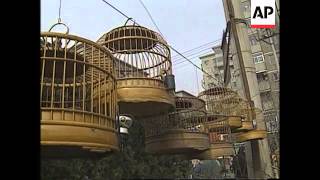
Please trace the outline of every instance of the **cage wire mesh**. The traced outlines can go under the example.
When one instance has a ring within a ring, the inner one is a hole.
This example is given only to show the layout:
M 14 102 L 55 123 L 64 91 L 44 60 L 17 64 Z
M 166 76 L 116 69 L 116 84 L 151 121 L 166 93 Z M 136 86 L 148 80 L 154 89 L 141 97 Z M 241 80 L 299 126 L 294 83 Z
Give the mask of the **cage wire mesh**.
M 204 124 L 205 128 L 209 135 L 210 144 L 233 143 L 233 139 L 231 135 L 232 130 L 231 127 L 231 123 L 230 118 L 237 118 L 238 120 L 239 128 L 241 125 L 242 112 L 243 114 L 245 110 L 239 107 L 242 101 L 238 94 L 234 91 L 228 88 L 222 87 L 215 87 L 213 88 L 207 89 L 199 93 L 199 98 L 205 101 L 206 105 L 207 114 L 207 118 Z
M 77 118 L 73 116 L 72 120 L 95 124 L 108 127 L 115 128 L 116 99 L 114 70 L 113 65 L 112 56 L 106 52 L 103 48 L 88 40 L 75 36 L 60 33 L 46 32 L 41 34 L 40 42 L 41 42 L 40 52 L 41 56 L 41 67 L 40 80 L 41 87 L 40 96 L 41 108 L 46 110 L 55 111 L 59 110 L 69 112 L 79 112 L 82 116 Z
M 164 76 L 172 73 L 172 65 L 170 57 L 170 50 L 167 44 L 163 38 L 157 33 L 151 30 L 144 27 L 133 24 L 134 25 L 127 25 L 127 22 L 125 25 L 114 29 L 104 35 L 98 42 L 103 45 L 112 52 L 116 59 L 116 74 L 117 78 L 121 79 L 126 78 L 147 78 L 163 80 Z
M 43 157 L 56 158 L 77 158 L 93 156 L 98 157 L 105 153 L 119 150 L 118 143 L 116 121 L 117 104 L 116 83 L 113 55 L 104 48 L 96 43 L 80 37 L 69 34 L 69 29 L 65 24 L 58 22 L 52 26 L 48 32 L 41 32 L 40 39 L 40 99 L 41 121 L 41 153 Z M 61 24 L 68 28 L 66 33 L 50 32 L 54 27 Z
M 145 128 L 145 136 L 148 137 L 164 135 L 167 131 L 181 130 L 187 132 L 204 132 L 203 124 L 206 119 L 205 105 L 204 101 L 198 98 L 194 97 L 179 97 L 175 97 L 176 106 L 175 111 L 167 113 L 157 116 L 153 116 L 142 119 L 142 122 Z

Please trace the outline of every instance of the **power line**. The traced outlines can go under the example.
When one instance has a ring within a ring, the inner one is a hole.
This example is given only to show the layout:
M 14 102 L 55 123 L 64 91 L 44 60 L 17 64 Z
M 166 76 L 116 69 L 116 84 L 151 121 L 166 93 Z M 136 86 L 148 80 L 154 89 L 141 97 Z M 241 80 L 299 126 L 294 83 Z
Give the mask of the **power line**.
M 209 45 L 212 46 L 210 45 L 216 42 L 221 40 L 222 39 L 217 39 L 219 40 L 212 41 L 201 45 L 186 51 L 182 52 L 182 54 L 185 54 L 193 51 L 202 47 L 204 47 Z M 172 57 L 172 58 L 177 57 L 180 55 L 175 55 L 173 56 Z
M 212 78 L 217 80 L 218 82 L 222 84 L 222 82 L 211 75 L 205 71 L 203 70 L 195 64 L 182 54 L 170 45 L 168 45 L 171 49 L 184 58 L 194 66 Z M 121 11 L 106 1 L 105 0 L 101 0 L 104 2 L 114 9 L 115 10 L 125 17 L 129 20 L 133 21 L 135 24 L 139 25 L 138 23 L 128 16 L 126 15 Z M 150 13 L 144 5 L 143 5 L 144 9 L 148 12 L 148 14 L 154 25 L 157 29 L 160 34 L 164 37 L 159 28 L 156 24 L 152 17 Z M 140 1 L 142 4 L 144 3 L 141 1 Z
M 168 45 L 171 49 L 184 58 L 190 63 L 197 68 L 208 75 L 215 79 L 217 79 L 211 75 L 203 70 L 203 69 L 199 67 L 190 60 L 177 50 L 170 45 Z M 147 12 L 149 16 L 152 21 L 152 22 L 160 34 L 164 37 L 161 31 L 153 19 L 151 14 L 148 10 L 144 4 L 141 0 L 139 0 L 141 4 L 142 4 L 144 8 Z
M 186 57 L 171 46 L 170 46 L 172 50 L 173 50 L 177 53 L 183 57 L 194 66 L 200 70 L 204 73 L 211 77 L 212 78 L 216 80 L 220 83 L 222 83 L 220 80 L 214 77 L 210 74 L 205 71 L 199 67 Z
M 142 1 L 143 0 L 139 0 L 139 1 L 142 5 L 145 10 L 150 18 L 152 22 L 155 26 L 158 31 L 162 36 L 165 40 L 165 37 L 164 36 L 155 22 L 150 13 Z
M 207 54 L 212 52 L 211 51 L 207 51 L 207 52 L 201 54 L 191 57 L 188 58 L 191 60 L 198 58 L 200 59 L 197 60 L 201 59 L 199 57 L 205 55 L 209 55 Z M 175 64 L 174 63 L 175 67 L 177 67 L 177 65 L 181 64 L 188 61 L 185 60 L 183 61 L 181 61 Z M 179 65 L 178 67 L 180 67 Z
M 206 48 L 192 54 L 186 55 L 185 56 L 189 58 L 190 57 L 205 51 L 210 50 L 210 52 L 213 52 L 211 46 L 210 48 Z M 175 60 L 174 64 L 179 64 L 180 62 L 184 62 L 182 61 L 178 61 L 183 59 L 185 58 L 179 58 Z
M 206 50 L 211 50 L 212 52 L 212 46 L 208 47 L 206 47 L 198 50 L 196 51 L 192 51 L 189 53 L 181 53 L 183 54 L 187 57 L 191 57 L 192 56 L 200 53 Z M 171 59 L 173 63 L 178 63 L 181 59 L 185 59 L 181 57 L 177 57 L 175 58 L 171 58 Z
M 108 2 L 104 0 L 101 0 L 104 2 L 114 9 L 115 10 L 125 17 L 129 20 L 133 22 L 138 25 L 140 24 L 137 23 L 131 18 L 118 9 Z
M 139 2 L 140 2 L 147 13 L 152 22 L 158 31 L 162 36 L 163 38 L 164 36 L 155 22 L 151 14 L 148 10 L 147 8 L 142 1 L 143 0 L 139 0 Z
M 222 83 L 220 81 L 220 80 L 217 79 L 205 71 L 201 68 L 199 67 L 186 57 L 177 50 L 170 45 L 168 45 L 171 49 L 184 58 L 194 66 L 200 70 L 204 73 L 208 75 L 212 78 L 218 80 L 218 82 Z M 164 37 L 159 28 L 153 19 L 151 14 L 141 0 L 139 0 L 141 4 L 142 4 L 144 8 L 147 12 L 154 25 L 160 34 Z

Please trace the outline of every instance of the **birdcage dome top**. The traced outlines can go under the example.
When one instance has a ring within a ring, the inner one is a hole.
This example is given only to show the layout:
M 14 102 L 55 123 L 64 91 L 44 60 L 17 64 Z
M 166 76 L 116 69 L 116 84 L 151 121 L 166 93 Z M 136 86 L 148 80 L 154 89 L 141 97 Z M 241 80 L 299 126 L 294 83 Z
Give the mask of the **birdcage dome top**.
M 145 27 L 137 25 L 125 25 L 113 29 L 106 34 L 105 39 L 105 43 L 104 43 L 107 47 L 109 49 L 113 52 L 132 53 L 136 53 L 140 51 L 149 50 L 155 47 L 156 47 L 156 45 L 160 43 L 166 45 L 167 45 L 166 41 L 156 32 Z

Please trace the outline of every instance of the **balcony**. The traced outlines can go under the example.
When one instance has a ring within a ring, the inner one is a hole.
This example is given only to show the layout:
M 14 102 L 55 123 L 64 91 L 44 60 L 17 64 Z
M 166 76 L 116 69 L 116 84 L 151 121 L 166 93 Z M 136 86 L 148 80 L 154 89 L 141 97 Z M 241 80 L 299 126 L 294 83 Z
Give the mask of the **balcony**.
M 265 111 L 273 110 L 274 109 L 273 102 L 271 101 L 266 101 L 268 102 L 263 102 L 262 104 L 264 112 Z
M 263 82 L 259 82 L 259 91 L 262 92 L 266 92 L 271 90 L 271 87 L 268 81 L 261 81 Z

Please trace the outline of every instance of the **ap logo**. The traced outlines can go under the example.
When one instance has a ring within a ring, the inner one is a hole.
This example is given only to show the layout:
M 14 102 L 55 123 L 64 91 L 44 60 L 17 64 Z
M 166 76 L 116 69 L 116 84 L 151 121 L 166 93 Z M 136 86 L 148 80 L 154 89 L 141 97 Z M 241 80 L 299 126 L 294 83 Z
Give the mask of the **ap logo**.
M 251 28 L 275 28 L 275 0 L 251 0 Z

